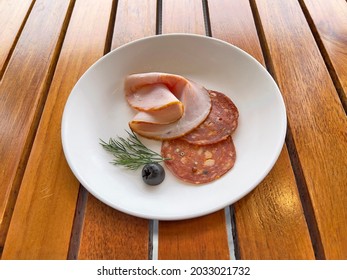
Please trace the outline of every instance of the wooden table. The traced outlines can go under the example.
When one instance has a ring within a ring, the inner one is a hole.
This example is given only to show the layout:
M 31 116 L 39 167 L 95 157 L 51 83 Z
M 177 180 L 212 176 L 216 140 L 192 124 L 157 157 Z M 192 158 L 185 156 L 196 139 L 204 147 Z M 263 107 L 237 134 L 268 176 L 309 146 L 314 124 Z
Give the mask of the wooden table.
M 347 5 L 345 0 L 190 0 L 148 0 L 144 1 L 126 0 L 56 0 L 1 0 L 0 5 L 0 244 L 2 259 L 294 259 L 347 259 Z M 79 77 L 100 57 L 123 44 L 142 37 L 173 32 L 194 33 L 222 39 L 245 50 L 266 67 L 280 87 L 287 108 L 288 126 L 286 141 L 278 161 L 270 173 L 253 192 L 228 208 L 206 216 L 182 221 L 154 221 L 138 218 L 119 212 L 103 204 L 88 193 L 72 174 L 63 155 L 60 132 L 62 113 L 69 94 Z

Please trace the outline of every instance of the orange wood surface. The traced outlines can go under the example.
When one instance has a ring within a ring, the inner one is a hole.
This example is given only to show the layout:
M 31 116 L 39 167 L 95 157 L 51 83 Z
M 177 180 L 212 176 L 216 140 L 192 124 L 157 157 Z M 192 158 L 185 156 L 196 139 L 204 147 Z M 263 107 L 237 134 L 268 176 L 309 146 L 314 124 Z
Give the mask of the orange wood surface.
M 78 256 L 79 259 L 147 259 L 149 255 L 149 221 L 145 219 L 136 218 L 113 209 L 97 200 L 89 195 L 87 202 L 80 248 Z M 117 12 L 115 19 L 115 23 L 112 42 L 112 48 L 115 48 L 130 41 L 155 34 L 156 30 L 156 1 L 118 1 Z
M 227 230 L 224 210 L 221 210 L 206 216 L 180 221 L 159 221 L 159 234 L 158 257 L 160 259 L 178 259 L 182 260 L 207 259 L 229 259 L 230 257 L 228 246 Z
M 345 0 L 336 0 L 332 1 L 318 0 L 308 0 L 302 1 L 304 8 L 306 8 L 312 23 L 310 22 L 314 32 L 316 32 L 323 48 L 323 55 L 333 75 L 332 76 L 335 81 L 335 85 L 340 92 L 340 96 L 346 110 L 347 106 L 347 4 Z
M 206 34 L 204 21 L 202 1 L 196 0 L 162 0 L 162 12 L 163 16 L 162 23 L 162 33 L 193 33 L 202 35 Z
M 76 1 L 49 93 L 22 183 L 3 253 L 3 259 L 66 259 L 70 241 L 71 231 L 75 210 L 79 185 L 67 164 L 62 150 L 61 137 L 61 120 L 64 106 L 70 92 L 78 79 L 90 65 L 103 55 L 112 1 L 106 0 L 96 2 L 91 0 L 79 0 Z
M 284 146 L 281 155 L 272 171 L 254 191 L 234 205 L 234 211 L 237 240 L 236 246 L 242 259 L 301 259 L 314 258 L 311 242 L 294 176 L 290 165 L 290 161 L 286 146 Z M 264 65 L 264 61 L 250 5 L 244 1 L 209 1 L 209 8 L 212 36 L 224 40 L 237 46 L 246 51 Z
M 117 211 L 109 207 L 90 195 L 89 195 L 85 212 L 85 217 L 81 240 L 80 249 L 78 255 L 78 259 L 123 259 L 130 260 L 147 259 L 149 256 L 149 223 L 147 220 L 131 216 Z
M 5 65 L 8 59 L 18 37 L 21 29 L 25 22 L 26 16 L 30 10 L 33 0 L 23 0 L 19 6 L 15 1 L 9 0 L 0 1 L 0 50 L 0 80 L 5 69 Z
M 5 259 L 127 259 L 136 260 L 152 258 L 165 259 L 313 259 L 347 259 L 347 67 L 347 4 L 345 0 L 248 0 L 143 0 L 60 0 L 0 0 L 0 258 Z M 274 167 L 262 182 L 249 194 L 229 207 L 208 215 L 192 219 L 177 221 L 152 221 L 128 215 L 109 207 L 88 193 L 71 172 L 62 149 L 61 136 L 61 120 L 66 101 L 73 87 L 84 72 L 96 61 L 110 51 L 127 43 L 157 33 L 191 33 L 211 36 L 231 43 L 246 51 L 266 67 L 279 86 L 286 105 L 288 125 L 286 142 Z
M 111 48 L 112 50 L 124 44 L 143 37 L 152 36 L 156 34 L 157 10 L 157 1 L 153 0 L 146 0 L 140 1 L 144 3 L 137 2 L 130 0 L 119 0 L 117 7 L 117 12 L 112 39 Z
M 164 222 L 159 222 L 159 233 L 158 259 L 230 259 L 228 244 L 228 240 L 224 210 L 219 211 L 206 216 L 186 221 Z M 174 33 L 178 32 L 205 34 L 203 7 L 201 1 L 171 1 L 163 0 L 163 7 L 162 26 L 163 33 Z M 213 232 L 210 228 L 214 228 Z
M 314 259 L 315 256 L 306 222 L 298 192 L 296 188 L 294 176 L 292 172 L 288 155 L 287 149 L 283 149 L 279 161 L 266 178 L 254 191 L 234 205 L 236 223 L 237 243 L 241 259 L 281 259 Z
M 271 68 L 283 94 L 287 108 L 288 119 L 293 143 L 298 155 L 298 166 L 302 190 L 307 191 L 308 197 L 305 203 L 312 203 L 313 210 L 319 232 L 318 240 L 322 243 L 322 255 L 328 259 L 347 258 L 347 188 L 347 159 L 346 155 L 347 147 L 346 135 L 347 119 L 336 90 L 300 6 L 297 1 L 271 1 L 257 0 L 256 3 L 269 55 L 271 59 Z
M 43 1 L 36 1 L 11 57 L 0 85 L 0 159 L 0 244 L 3 245 L 19 187 L 40 115 L 43 107 L 48 87 L 47 82 L 52 75 L 60 44 L 62 39 L 61 30 L 66 24 L 65 20 L 71 2 L 65 1 L 43 3 Z

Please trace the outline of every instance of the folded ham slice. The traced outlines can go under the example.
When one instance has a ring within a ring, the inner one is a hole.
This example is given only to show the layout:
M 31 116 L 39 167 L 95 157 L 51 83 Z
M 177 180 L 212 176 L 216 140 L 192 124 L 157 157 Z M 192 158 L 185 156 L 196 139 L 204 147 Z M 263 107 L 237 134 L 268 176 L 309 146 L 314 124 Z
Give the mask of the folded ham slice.
M 136 89 L 132 92 L 128 91 L 127 98 L 129 104 L 135 109 L 141 111 L 140 113 L 136 115 L 133 121 L 140 122 L 164 124 L 171 123 L 179 119 L 183 114 L 183 106 L 176 96 L 168 89 L 166 85 L 162 84 L 150 84 Z
M 153 73 L 134 74 L 126 77 L 124 87 L 127 100 L 130 106 L 139 111 L 140 111 L 129 123 L 130 128 L 137 133 L 145 137 L 159 140 L 176 138 L 185 135 L 203 122 L 208 115 L 211 109 L 211 101 L 208 91 L 202 86 L 181 76 L 172 74 L 152 72 Z

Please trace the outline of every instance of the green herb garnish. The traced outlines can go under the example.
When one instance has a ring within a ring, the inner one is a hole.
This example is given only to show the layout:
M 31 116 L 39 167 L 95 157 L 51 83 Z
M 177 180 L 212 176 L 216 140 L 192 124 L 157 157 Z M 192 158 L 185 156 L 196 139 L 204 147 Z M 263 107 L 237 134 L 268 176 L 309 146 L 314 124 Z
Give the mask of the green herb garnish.
M 132 131 L 130 132 L 126 130 L 128 138 L 118 137 L 118 139 L 110 138 L 108 143 L 100 139 L 100 143 L 105 150 L 113 154 L 114 158 L 115 159 L 111 162 L 115 165 L 119 165 L 123 166 L 128 169 L 135 170 L 144 165 L 150 163 L 157 163 L 162 162 L 170 159 L 162 157 L 159 153 L 157 153 L 151 150 L 144 145 Z

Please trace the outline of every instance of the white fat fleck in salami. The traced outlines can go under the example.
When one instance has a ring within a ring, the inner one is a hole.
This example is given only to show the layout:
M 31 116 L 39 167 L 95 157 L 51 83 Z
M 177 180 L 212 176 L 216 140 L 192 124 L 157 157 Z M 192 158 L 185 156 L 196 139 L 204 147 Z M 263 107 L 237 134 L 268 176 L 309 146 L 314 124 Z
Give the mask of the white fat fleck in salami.
M 238 121 L 239 113 L 237 108 L 230 98 L 224 94 L 219 92 L 213 91 L 209 91 L 210 96 L 211 100 L 212 108 L 208 116 L 205 121 L 192 131 L 181 138 L 185 140 L 190 143 L 199 145 L 203 145 L 215 143 L 227 138 L 236 129 L 238 125 Z
M 181 138 L 177 139 L 163 141 L 161 151 L 163 157 L 171 158 L 171 160 L 165 161 L 167 168 L 176 176 L 182 180 L 194 184 L 201 184 L 213 181 L 219 178 L 233 167 L 236 159 L 236 151 L 231 137 L 230 136 L 225 139 L 216 143 L 208 145 L 199 145 L 191 144 Z

